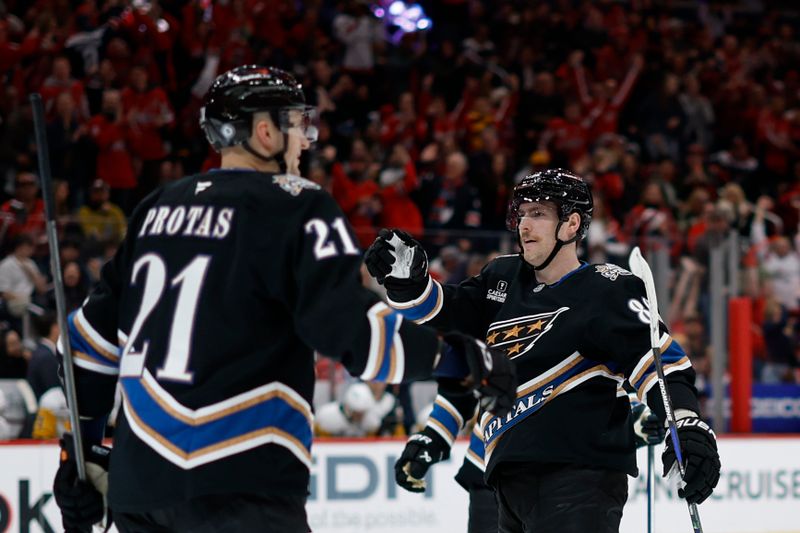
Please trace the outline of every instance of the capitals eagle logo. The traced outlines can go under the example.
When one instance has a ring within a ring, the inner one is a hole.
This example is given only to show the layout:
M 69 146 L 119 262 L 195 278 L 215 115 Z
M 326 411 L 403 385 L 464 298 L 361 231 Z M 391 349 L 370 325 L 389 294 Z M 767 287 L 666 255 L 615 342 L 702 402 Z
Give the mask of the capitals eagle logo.
M 554 311 L 525 316 L 493 323 L 488 329 L 486 337 L 486 345 L 503 350 L 509 358 L 513 359 L 531 350 L 536 341 L 543 335 L 552 328 L 553 324 L 558 316 L 569 309 L 569 307 L 562 307 Z

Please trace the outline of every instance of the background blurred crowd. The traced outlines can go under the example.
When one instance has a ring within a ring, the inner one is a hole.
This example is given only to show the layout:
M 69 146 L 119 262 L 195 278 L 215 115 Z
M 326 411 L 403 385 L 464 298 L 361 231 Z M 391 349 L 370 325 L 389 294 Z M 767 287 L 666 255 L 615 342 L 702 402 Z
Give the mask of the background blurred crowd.
M 423 240 L 431 257 L 431 272 L 443 281 L 456 282 L 477 272 L 494 253 L 513 251 L 513 240 L 503 231 L 509 192 L 521 177 L 543 167 L 566 166 L 593 183 L 596 213 L 582 254 L 587 261 L 623 264 L 632 245 L 669 251 L 671 305 L 666 317 L 703 378 L 708 372 L 708 254 L 733 231 L 740 235 L 742 290 L 754 300 L 755 379 L 770 383 L 799 382 L 800 251 L 800 13 L 793 2 L 727 2 L 444 0 L 418 2 L 434 23 L 428 31 L 401 33 L 373 14 L 391 2 L 348 0 L 1 0 L 0 5 L 0 231 L 0 320 L 0 378 L 29 376 L 38 328 L 25 329 L 25 315 L 44 316 L 53 305 L 28 93 L 39 91 L 45 101 L 68 304 L 78 306 L 126 231 L 125 218 L 137 201 L 158 185 L 213 166 L 217 162 L 197 124 L 203 95 L 217 74 L 242 63 L 276 65 L 295 73 L 321 116 L 319 143 L 303 164 L 303 174 L 330 190 L 356 229 L 363 247 L 371 243 L 379 227 L 401 227 Z M 322 373 L 334 386 L 341 377 L 333 366 Z

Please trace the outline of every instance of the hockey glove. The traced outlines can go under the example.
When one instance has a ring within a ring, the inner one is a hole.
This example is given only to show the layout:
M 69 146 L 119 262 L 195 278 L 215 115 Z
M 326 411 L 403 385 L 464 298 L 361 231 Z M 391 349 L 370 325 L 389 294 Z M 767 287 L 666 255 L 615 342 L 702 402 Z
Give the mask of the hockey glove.
M 678 492 L 679 497 L 686 499 L 688 503 L 700 504 L 711 495 L 719 480 L 721 466 L 714 433 L 708 425 L 698 417 L 689 417 L 678 420 L 676 424 L 682 454 L 686 468 L 685 472 L 684 485 Z M 664 466 L 663 475 L 667 476 L 674 467 L 677 471 L 676 456 L 671 437 L 667 434 L 665 451 L 662 456 L 662 462 Z
M 407 233 L 397 229 L 393 230 L 382 229 L 374 242 L 366 251 L 364 257 L 364 262 L 370 274 L 381 284 L 386 286 L 387 290 L 398 292 L 408 291 L 426 281 L 428 270 L 428 262 L 426 252 L 416 240 Z
M 429 468 L 434 464 L 449 458 L 451 448 L 443 438 L 430 428 L 426 427 L 421 432 L 411 435 L 399 459 L 395 464 L 395 477 L 397 484 L 408 491 L 420 493 L 425 491 L 426 486 L 424 478 Z
M 645 446 L 658 444 L 663 441 L 666 431 L 663 425 L 656 415 L 648 408 L 646 404 L 639 402 L 635 402 L 631 407 L 636 444 L 637 448 Z
M 467 384 L 479 399 L 481 409 L 490 412 L 496 416 L 503 416 L 511 410 L 516 399 L 517 378 L 514 364 L 502 351 L 489 347 L 479 340 L 464 334 L 453 332 L 443 336 L 443 340 L 452 350 L 443 350 L 442 358 L 433 375 L 444 377 L 456 377 L 452 374 L 448 376 L 441 374 L 439 367 L 449 366 L 454 358 L 456 365 L 466 363 L 466 367 L 461 375 L 466 378 Z M 440 390 L 448 390 L 448 380 L 439 380 Z
M 63 526 L 66 532 L 91 532 L 93 525 L 102 521 L 106 516 L 105 495 L 107 491 L 107 477 L 110 448 L 94 445 L 84 453 L 87 477 L 86 481 L 79 481 L 74 454 L 74 445 L 71 433 L 65 433 L 60 442 L 60 464 L 55 477 L 53 491 L 56 502 L 61 512 Z

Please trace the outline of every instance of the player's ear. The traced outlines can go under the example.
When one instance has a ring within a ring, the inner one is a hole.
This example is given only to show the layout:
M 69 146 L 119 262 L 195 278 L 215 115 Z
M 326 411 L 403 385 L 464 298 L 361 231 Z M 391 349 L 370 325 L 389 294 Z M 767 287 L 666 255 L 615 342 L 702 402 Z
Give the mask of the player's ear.
M 253 121 L 253 125 L 251 139 L 255 146 L 260 146 L 268 153 L 276 152 L 278 139 L 277 131 L 268 115 L 264 114 L 255 114 Z
M 563 224 L 562 228 L 566 228 L 566 239 L 570 239 L 577 234 L 580 228 L 581 222 L 581 218 L 579 214 L 573 211 L 570 215 L 565 224 Z

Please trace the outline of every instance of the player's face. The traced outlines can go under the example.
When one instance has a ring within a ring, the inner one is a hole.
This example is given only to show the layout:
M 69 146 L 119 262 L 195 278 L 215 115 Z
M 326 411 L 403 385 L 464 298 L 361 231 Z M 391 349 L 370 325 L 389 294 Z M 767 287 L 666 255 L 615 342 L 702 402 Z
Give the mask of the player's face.
M 289 125 L 287 129 L 287 144 L 284 155 L 287 167 L 287 172 L 291 174 L 300 175 L 299 164 L 301 152 L 309 148 L 311 144 L 307 130 L 307 118 L 302 111 L 297 111 L 291 110 L 287 118 Z
M 555 245 L 555 233 L 558 222 L 558 213 L 556 205 L 550 202 L 528 202 L 520 205 L 518 212 L 519 221 L 518 230 L 525 260 L 532 265 L 540 265 L 545 261 Z

